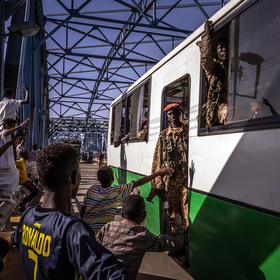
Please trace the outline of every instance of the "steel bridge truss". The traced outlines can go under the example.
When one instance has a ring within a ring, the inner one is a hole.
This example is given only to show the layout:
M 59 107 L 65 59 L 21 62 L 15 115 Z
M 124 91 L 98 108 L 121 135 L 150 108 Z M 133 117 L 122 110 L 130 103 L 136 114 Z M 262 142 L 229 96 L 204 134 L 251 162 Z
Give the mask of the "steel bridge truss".
M 47 69 L 45 74 L 48 78 L 48 87 L 50 124 L 49 129 L 51 138 L 67 132 L 71 133 L 71 127 L 77 129 L 81 132 L 95 130 L 97 124 L 101 124 L 100 129 L 107 130 L 110 103 L 122 93 L 149 69 L 183 40 L 193 31 L 228 1 L 170 0 L 164 6 L 162 1 L 150 0 L 117 0 L 95 1 L 91 0 L 73 1 L 51 0 L 52 4 L 56 5 L 56 14 L 48 10 L 49 1 L 44 1 L 45 25 L 45 38 L 40 42 L 47 45 Z M 194 22 L 195 17 L 200 19 Z

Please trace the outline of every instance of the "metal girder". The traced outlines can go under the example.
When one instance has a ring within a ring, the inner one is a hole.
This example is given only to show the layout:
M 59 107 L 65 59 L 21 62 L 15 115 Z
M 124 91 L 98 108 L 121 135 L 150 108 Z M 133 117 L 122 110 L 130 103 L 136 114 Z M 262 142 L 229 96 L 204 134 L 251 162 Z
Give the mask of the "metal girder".
M 86 127 L 90 120 L 105 120 L 109 117 L 108 112 L 110 102 L 123 92 L 134 82 L 201 24 L 211 15 L 229 1 L 171 0 L 165 5 L 161 5 L 155 0 L 117 0 L 95 1 L 91 0 L 71 1 L 53 0 L 57 7 L 58 11 L 49 9 L 48 5 L 44 0 L 46 37 L 40 43 L 46 43 L 48 62 L 47 67 L 43 73 L 48 79 L 49 108 L 51 118 L 62 119 L 69 118 L 73 119 L 82 118 L 86 123 Z M 67 134 L 68 122 L 60 123 L 60 127 L 64 127 L 63 131 L 55 132 L 55 126 L 51 129 L 52 135 L 74 135 L 74 132 Z M 193 24 L 191 17 L 200 18 L 200 23 Z M 106 125 L 102 128 L 106 134 L 107 129 Z

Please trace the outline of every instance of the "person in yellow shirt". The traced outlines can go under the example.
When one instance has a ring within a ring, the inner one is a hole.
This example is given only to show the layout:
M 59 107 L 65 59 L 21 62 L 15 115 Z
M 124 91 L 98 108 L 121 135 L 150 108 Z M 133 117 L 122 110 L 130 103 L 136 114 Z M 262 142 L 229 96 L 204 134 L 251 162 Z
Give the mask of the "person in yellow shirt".
M 35 197 L 39 191 L 36 185 L 29 181 L 26 170 L 26 161 L 28 158 L 28 152 L 25 150 L 21 150 L 19 154 L 20 158 L 21 159 L 16 160 L 15 166 L 19 171 L 19 185 L 22 185 L 28 189 L 31 193 L 21 202 L 20 206 L 21 208 Z

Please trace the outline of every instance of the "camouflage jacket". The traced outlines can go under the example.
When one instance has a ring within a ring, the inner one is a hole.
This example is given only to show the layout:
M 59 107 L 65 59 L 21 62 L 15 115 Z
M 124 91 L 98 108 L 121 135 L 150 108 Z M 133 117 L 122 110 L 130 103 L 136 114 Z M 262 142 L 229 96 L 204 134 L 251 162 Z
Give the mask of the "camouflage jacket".
M 174 169 L 174 173 L 170 176 L 158 177 L 152 181 L 152 187 L 158 189 L 165 189 L 167 192 L 169 182 L 175 179 L 186 183 L 188 171 L 188 122 L 184 121 L 182 126 L 178 128 L 173 128 L 170 126 L 166 129 L 161 132 L 158 139 L 154 153 L 153 159 L 152 170 L 152 174 L 158 170 L 163 167 L 170 167 Z

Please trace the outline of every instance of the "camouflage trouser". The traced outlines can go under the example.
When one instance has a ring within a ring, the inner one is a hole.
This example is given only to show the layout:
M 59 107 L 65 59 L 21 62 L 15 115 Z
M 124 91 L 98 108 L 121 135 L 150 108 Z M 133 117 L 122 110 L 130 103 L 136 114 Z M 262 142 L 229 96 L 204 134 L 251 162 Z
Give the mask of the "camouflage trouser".
M 171 218 L 175 218 L 178 213 L 182 219 L 182 221 L 184 226 L 188 226 L 188 211 L 189 213 L 187 197 L 188 193 L 186 186 L 187 183 L 183 184 L 182 183 L 175 180 L 170 181 L 168 185 L 167 197 L 168 207 L 168 216 Z

